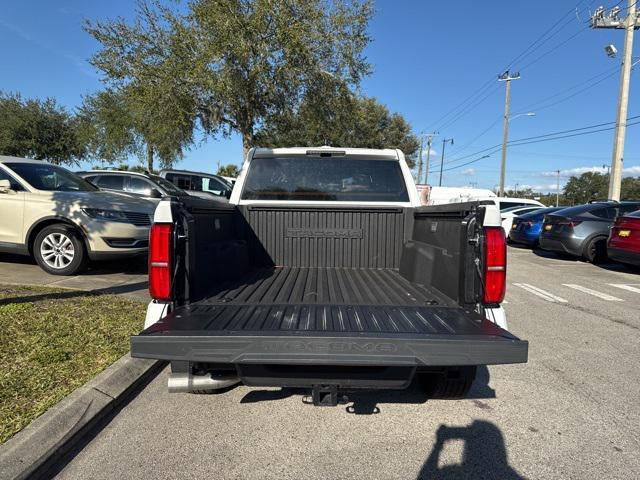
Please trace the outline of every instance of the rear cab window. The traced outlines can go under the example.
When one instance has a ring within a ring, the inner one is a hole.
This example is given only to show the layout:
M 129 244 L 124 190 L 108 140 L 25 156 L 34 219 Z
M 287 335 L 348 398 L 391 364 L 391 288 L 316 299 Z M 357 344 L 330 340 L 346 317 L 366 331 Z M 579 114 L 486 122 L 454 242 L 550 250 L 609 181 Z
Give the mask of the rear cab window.
M 397 160 L 375 159 L 355 159 L 346 157 L 257 157 L 251 161 L 241 196 L 241 200 L 335 201 L 374 202 L 409 202 L 409 197 L 400 165 Z

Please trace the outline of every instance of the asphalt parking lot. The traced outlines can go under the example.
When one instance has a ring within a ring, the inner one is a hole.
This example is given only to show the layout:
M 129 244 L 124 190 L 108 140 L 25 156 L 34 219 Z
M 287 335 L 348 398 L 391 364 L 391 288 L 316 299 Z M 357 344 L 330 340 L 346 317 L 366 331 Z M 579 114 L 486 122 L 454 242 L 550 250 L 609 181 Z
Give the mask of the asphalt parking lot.
M 318 408 L 303 404 L 297 391 L 240 387 L 215 395 L 167 394 L 165 370 L 131 401 L 58 473 L 58 478 L 248 478 L 371 479 L 462 478 L 576 478 L 640 478 L 640 314 L 640 272 L 617 265 L 599 266 L 511 247 L 509 251 L 509 286 L 505 305 L 512 332 L 530 341 L 529 364 L 482 369 L 469 399 L 461 401 L 426 400 L 419 390 L 352 395 L 350 405 L 331 408 Z

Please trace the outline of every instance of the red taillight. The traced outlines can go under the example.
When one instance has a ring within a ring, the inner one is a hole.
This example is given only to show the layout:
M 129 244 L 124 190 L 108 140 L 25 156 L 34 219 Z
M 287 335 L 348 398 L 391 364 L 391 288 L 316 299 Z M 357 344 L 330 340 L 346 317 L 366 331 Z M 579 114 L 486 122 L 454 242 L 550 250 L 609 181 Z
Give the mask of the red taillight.
M 506 286 L 506 243 L 504 233 L 502 227 L 485 227 L 484 232 L 485 237 L 484 246 L 484 283 L 483 304 L 496 304 L 502 302 L 504 298 Z
M 153 224 L 150 231 L 149 250 L 149 291 L 152 298 L 158 300 L 168 300 L 171 298 L 172 282 L 172 244 L 173 224 Z
M 610 232 L 608 243 L 608 246 L 629 251 L 640 253 L 640 218 L 630 217 L 618 217 L 615 222 Z

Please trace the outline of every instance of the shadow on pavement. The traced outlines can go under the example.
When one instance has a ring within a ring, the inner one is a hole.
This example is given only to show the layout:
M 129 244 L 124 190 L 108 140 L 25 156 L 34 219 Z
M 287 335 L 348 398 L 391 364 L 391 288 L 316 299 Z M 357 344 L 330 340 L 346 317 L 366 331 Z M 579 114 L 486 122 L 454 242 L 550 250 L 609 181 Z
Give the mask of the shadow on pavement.
M 66 299 L 90 295 L 113 294 L 122 294 L 135 292 L 139 290 L 147 288 L 147 281 L 116 286 L 101 288 L 89 291 L 79 290 L 72 290 L 55 293 L 47 293 L 0 299 L 0 305 L 4 305 L 35 302 L 40 301 L 58 299 Z
M 381 414 L 380 404 L 423 404 L 429 400 L 429 394 L 415 381 L 405 390 L 372 390 L 350 391 L 346 393 L 349 405 L 345 407 L 347 413 L 359 415 Z M 301 400 L 306 396 L 310 395 L 309 389 L 297 388 L 283 388 L 278 390 L 251 390 L 241 399 L 241 403 L 251 403 L 281 400 L 295 396 L 299 396 Z M 474 400 L 496 398 L 495 391 L 489 386 L 490 376 L 488 368 L 484 366 L 480 366 L 477 371 L 476 378 L 467 398 Z
M 115 260 L 109 260 L 95 261 L 91 263 L 88 269 L 80 274 L 81 276 L 88 275 L 128 274 L 131 275 L 143 275 L 147 274 L 148 266 L 146 254 L 133 257 Z
M 492 422 L 477 420 L 468 426 L 456 427 L 441 425 L 436 432 L 436 442 L 417 476 L 417 480 L 448 480 L 482 478 L 508 480 L 525 479 L 509 465 L 504 438 L 499 428 Z M 461 440 L 464 444 L 461 463 L 439 466 L 440 456 L 447 442 Z
M 35 261 L 32 257 L 26 255 L 22 255 L 2 253 L 0 256 L 0 263 L 13 263 L 20 264 L 37 265 Z
M 612 260 L 608 259 L 607 260 L 592 264 L 596 267 L 609 271 L 633 274 L 640 274 L 640 267 L 634 267 L 634 266 L 616 262 Z M 532 249 L 532 251 L 536 256 L 576 263 L 587 263 L 586 261 L 580 258 L 565 254 L 543 250 L 539 248 Z
M 143 275 L 147 273 L 147 258 L 145 254 L 132 257 L 114 260 L 104 260 L 91 262 L 86 270 L 80 273 L 79 276 L 94 275 L 122 274 L 139 275 Z M 0 263 L 9 263 L 27 265 L 37 265 L 33 258 L 26 255 L 4 254 L 0 254 Z M 47 275 L 43 270 L 43 275 Z M 61 275 L 61 279 L 66 278 Z

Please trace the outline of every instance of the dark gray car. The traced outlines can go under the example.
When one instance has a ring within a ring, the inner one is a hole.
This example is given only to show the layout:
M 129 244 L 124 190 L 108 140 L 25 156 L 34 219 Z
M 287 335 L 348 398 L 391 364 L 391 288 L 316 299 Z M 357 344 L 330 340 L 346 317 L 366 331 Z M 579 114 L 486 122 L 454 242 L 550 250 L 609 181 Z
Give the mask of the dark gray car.
M 640 200 L 631 202 L 596 202 L 563 209 L 547 215 L 545 217 L 540 236 L 540 245 L 541 249 L 563 253 L 583 258 L 592 263 L 596 263 L 606 258 L 606 243 L 610 228 L 617 216 L 624 215 L 640 208 Z

